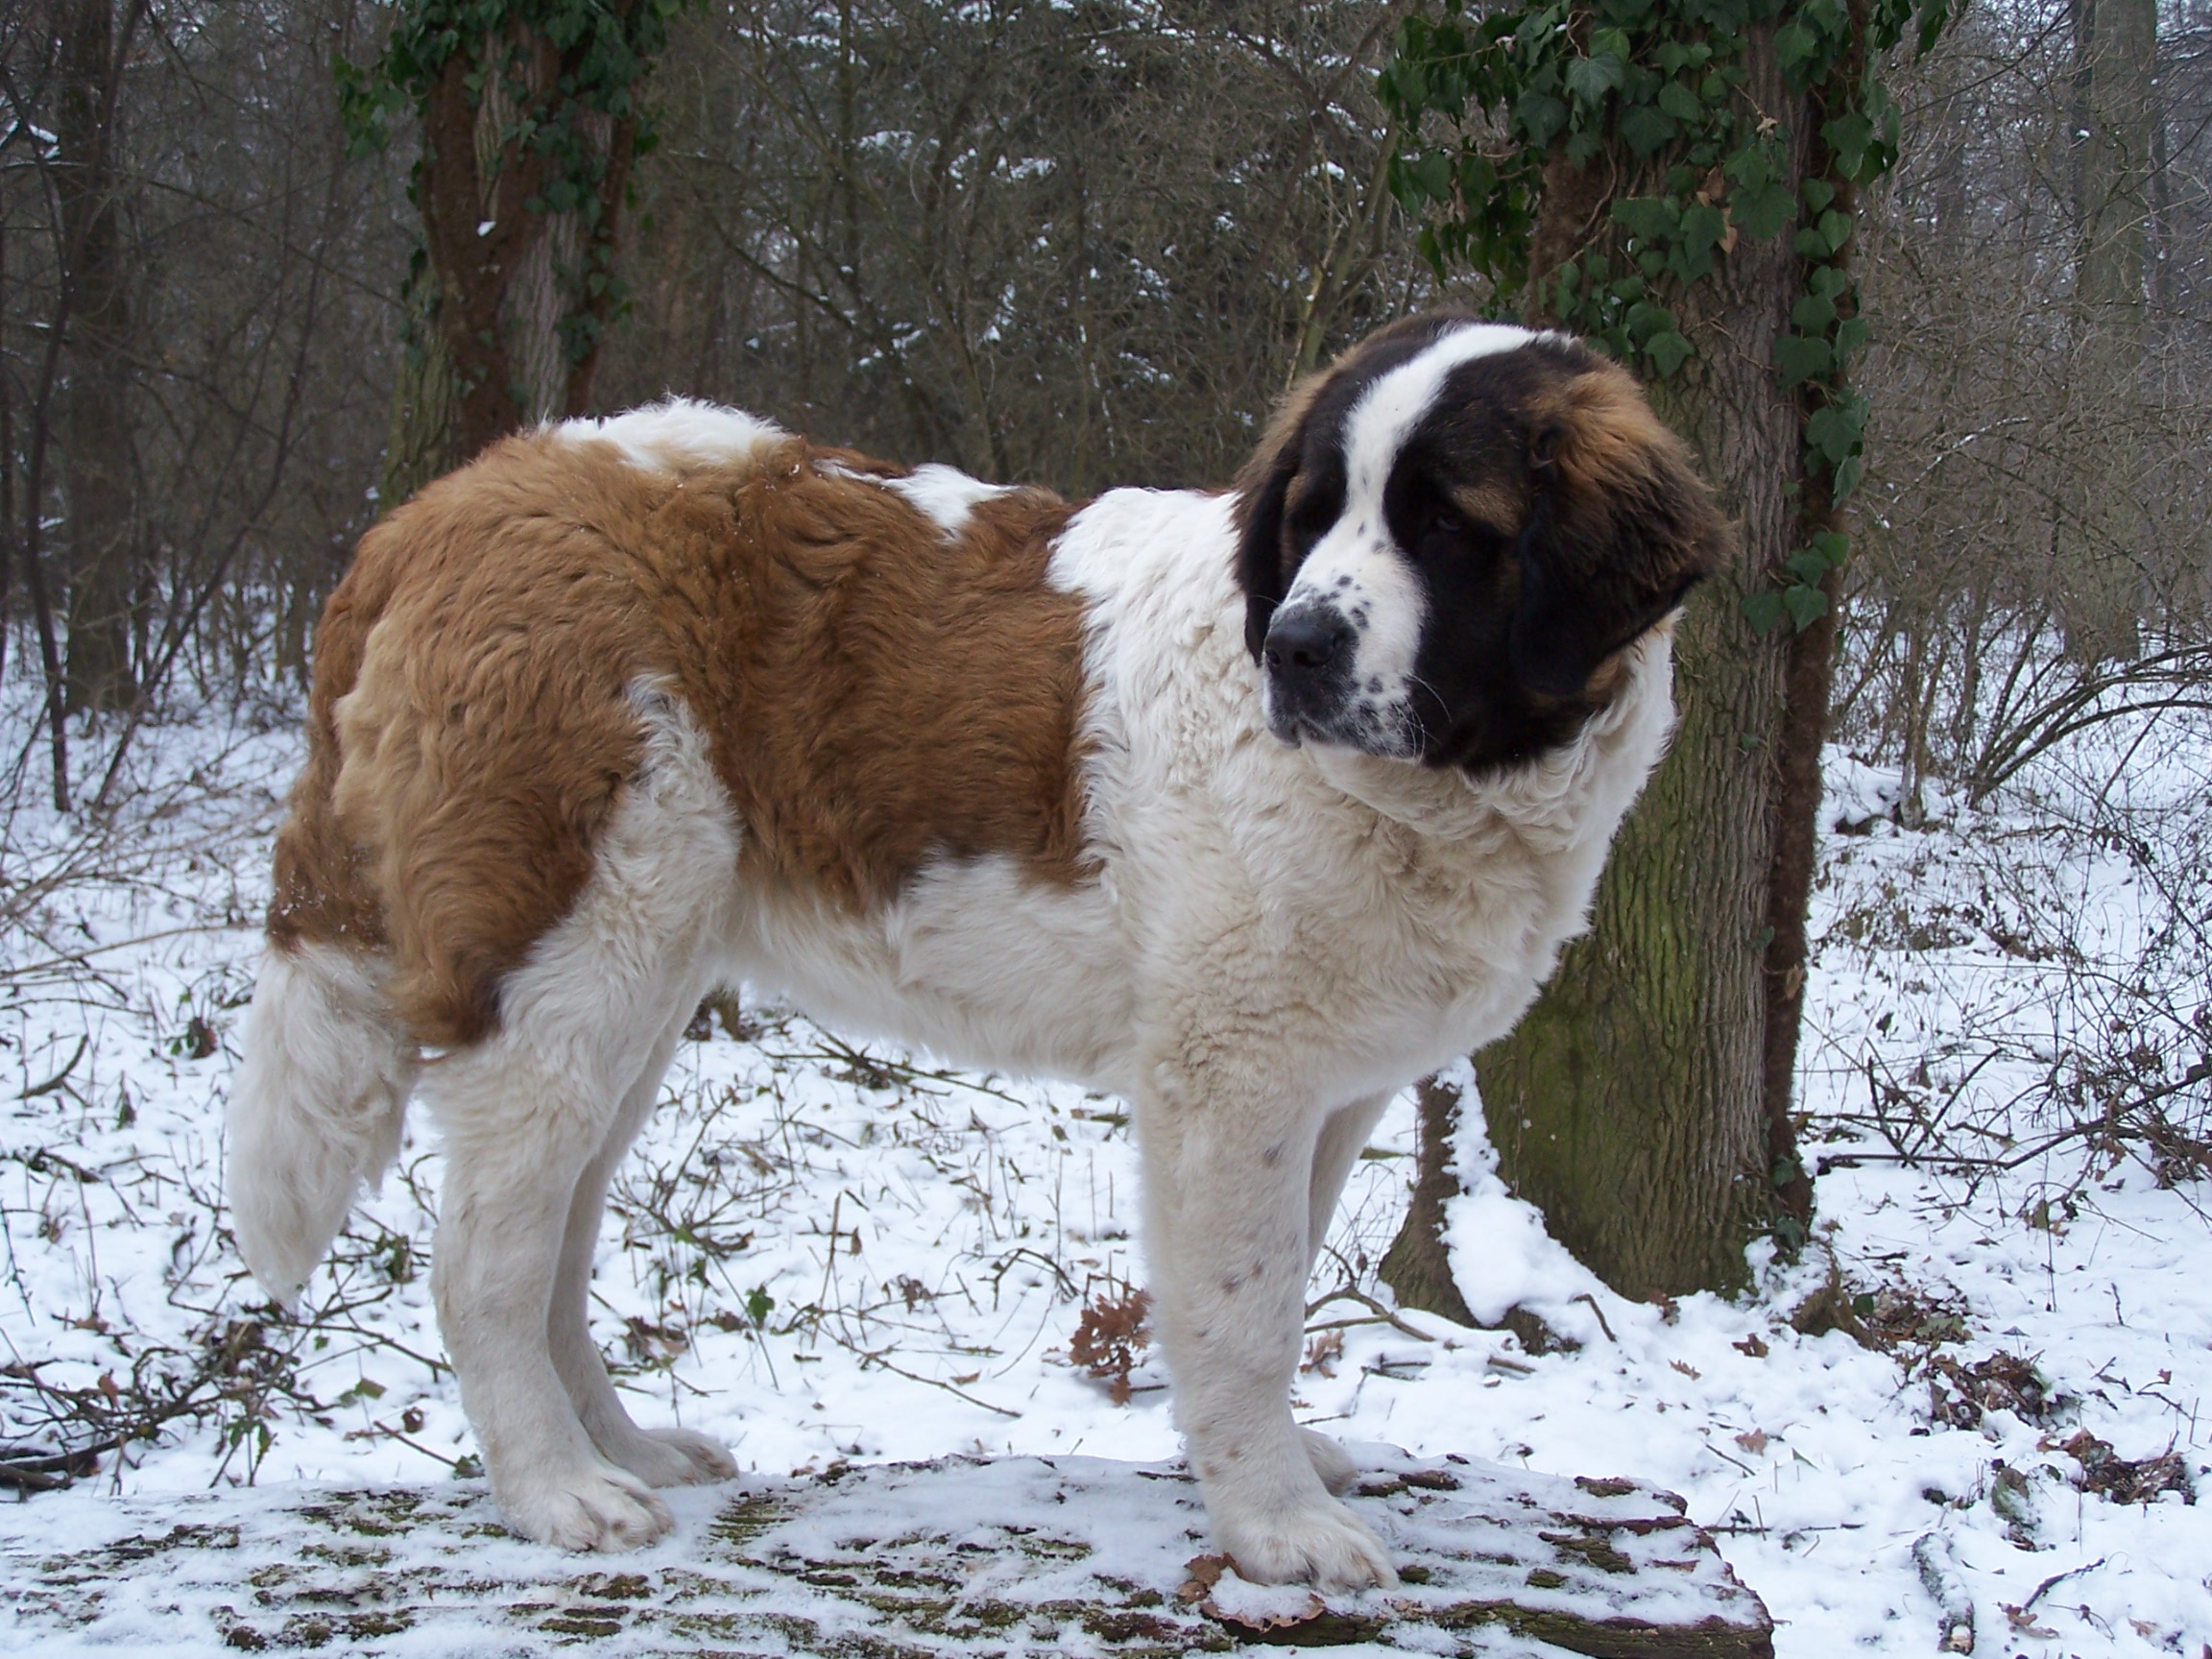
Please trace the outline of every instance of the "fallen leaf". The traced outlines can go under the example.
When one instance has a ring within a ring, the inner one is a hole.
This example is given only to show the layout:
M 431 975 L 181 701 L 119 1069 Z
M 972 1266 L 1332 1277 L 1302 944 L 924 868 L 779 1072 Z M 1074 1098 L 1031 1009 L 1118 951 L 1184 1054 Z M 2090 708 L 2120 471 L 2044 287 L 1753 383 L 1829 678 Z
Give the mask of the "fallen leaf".
M 1755 1428 L 1745 1432 L 1740 1433 L 1734 1436 L 1736 1443 L 1743 1450 L 1755 1455 L 1765 1451 L 1768 1443 L 1768 1435 L 1761 1429 Z
M 1670 1361 L 1671 1368 L 1694 1380 L 1698 1380 L 1701 1376 L 1700 1372 L 1679 1359 Z
M 1187 1580 L 1178 1590 L 1178 1599 L 1186 1602 L 1199 1601 L 1209 1595 L 1223 1574 L 1234 1567 L 1233 1557 L 1223 1554 L 1203 1554 L 1190 1558 L 1186 1564 Z
M 1225 1610 L 1211 1597 L 1200 1602 L 1199 1612 L 1232 1627 L 1260 1632 L 1287 1629 L 1306 1624 L 1323 1616 L 1328 1611 L 1320 1597 L 1309 1591 L 1304 1604 L 1294 1609 L 1278 1612 Z
M 2056 1638 L 2058 1634 L 2055 1629 L 2037 1624 L 2034 1616 L 2031 1610 L 2011 1604 L 2000 1603 L 2001 1608 L 2013 1629 L 2020 1634 L 2040 1639 Z

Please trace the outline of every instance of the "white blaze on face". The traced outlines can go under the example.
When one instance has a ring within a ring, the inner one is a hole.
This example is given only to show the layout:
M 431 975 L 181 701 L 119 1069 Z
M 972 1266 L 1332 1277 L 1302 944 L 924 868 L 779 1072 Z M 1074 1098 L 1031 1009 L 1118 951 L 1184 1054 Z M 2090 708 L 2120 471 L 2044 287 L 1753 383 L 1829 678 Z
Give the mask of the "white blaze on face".
M 1411 753 L 1410 700 L 1426 619 L 1426 589 L 1407 554 L 1395 541 L 1384 512 L 1384 491 L 1407 438 L 1434 404 L 1450 373 L 1468 361 L 1519 349 L 1543 336 L 1507 325 L 1469 325 L 1446 334 L 1416 356 L 1377 378 L 1345 417 L 1342 439 L 1346 479 L 1345 504 L 1335 522 L 1309 551 L 1278 612 L 1326 607 L 1342 614 L 1357 633 L 1352 696 L 1345 724 L 1382 744 L 1376 752 Z

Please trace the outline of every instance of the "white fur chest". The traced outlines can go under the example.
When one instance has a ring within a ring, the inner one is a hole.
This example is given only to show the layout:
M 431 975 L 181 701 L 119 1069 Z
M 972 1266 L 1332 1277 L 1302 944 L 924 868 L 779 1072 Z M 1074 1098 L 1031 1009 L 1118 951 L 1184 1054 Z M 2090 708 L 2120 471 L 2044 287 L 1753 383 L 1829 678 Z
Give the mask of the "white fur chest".
M 1580 932 L 1610 837 L 1663 747 L 1671 720 L 1669 640 L 1663 632 L 1637 645 L 1623 694 L 1574 744 L 1537 764 L 1475 782 L 1458 772 L 1326 747 L 1291 748 L 1268 734 L 1225 555 L 1226 511 L 1218 499 L 1119 492 L 1077 517 L 1055 558 L 1054 576 L 1093 603 L 1090 824 L 1137 977 L 1132 997 L 1142 1022 L 1208 1022 L 1248 1031 L 1259 1023 L 1305 1084 L 1339 1100 L 1397 1087 L 1504 1032 L 1531 1000 L 1566 940 Z

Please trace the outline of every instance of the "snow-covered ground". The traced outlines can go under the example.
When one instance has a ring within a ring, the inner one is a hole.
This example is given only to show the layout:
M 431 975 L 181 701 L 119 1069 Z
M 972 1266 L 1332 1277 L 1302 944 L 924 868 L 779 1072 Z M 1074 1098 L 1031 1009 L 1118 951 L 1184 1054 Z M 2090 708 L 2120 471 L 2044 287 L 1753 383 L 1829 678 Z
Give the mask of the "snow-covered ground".
M 1413 1129 L 1409 1100 L 1393 1109 L 1354 1178 L 1315 1297 L 1298 1414 L 1342 1437 L 1571 1475 L 1629 1476 L 1675 1490 L 1775 1616 L 1780 1654 L 1930 1653 L 1970 1606 L 1982 1654 L 2212 1654 L 2212 1507 L 2174 1489 L 2128 1503 L 2130 1484 L 2212 1486 L 2212 1225 L 2200 1142 L 2141 1140 L 2141 1099 L 2204 1135 L 2212 1031 L 2204 928 L 2212 879 L 2212 729 L 2174 722 L 2092 731 L 1979 810 L 1937 799 L 1917 831 L 1884 816 L 1895 781 L 1835 753 L 1821 882 L 1804 1057 L 1807 1158 L 1820 1160 L 1816 1239 L 1793 1265 L 1757 1250 L 1752 1292 L 1655 1307 L 1622 1300 L 1548 1241 L 1538 1215 L 1504 1193 L 1472 1112 L 1460 1154 L 1471 1190 L 1450 1217 L 1462 1290 L 1479 1314 L 1521 1301 L 1582 1347 L 1536 1357 L 1505 1335 L 1387 1310 L 1374 1268 L 1402 1216 Z M 269 838 L 299 748 L 289 720 L 210 716 L 150 733 L 115 821 L 97 827 L 41 809 L 34 748 L 0 838 L 1 1446 L 49 1488 L 0 1507 L 0 1549 L 111 1542 L 116 1502 L 260 1486 L 230 1501 L 266 1524 L 268 1493 L 473 1478 L 471 1446 L 435 1327 L 426 1277 L 439 1154 L 419 1129 L 382 1192 L 359 1210 L 300 1326 L 272 1324 L 235 1261 L 222 1210 L 222 1113 L 254 962 Z M 1125 1400 L 1068 1358 L 1081 1310 L 1142 1282 L 1131 1132 L 1117 1102 L 845 1043 L 790 1013 L 748 1002 L 739 1025 L 684 1045 L 663 1105 L 623 1174 L 600 1250 L 596 1325 L 642 1420 L 675 1420 L 727 1438 L 745 1468 L 776 1474 L 964 1452 L 1171 1458 L 1164 1376 L 1141 1355 Z M 156 1418 L 159 1426 L 73 1482 L 25 1460 Z M 77 1641 L 18 1606 L 11 1651 Z

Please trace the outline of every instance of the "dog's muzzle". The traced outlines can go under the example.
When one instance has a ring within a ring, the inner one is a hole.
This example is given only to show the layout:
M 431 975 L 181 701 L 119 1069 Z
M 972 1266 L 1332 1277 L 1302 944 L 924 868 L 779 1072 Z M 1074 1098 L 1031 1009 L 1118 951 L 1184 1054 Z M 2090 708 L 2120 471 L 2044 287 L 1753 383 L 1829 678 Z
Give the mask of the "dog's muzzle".
M 1307 602 L 1284 608 L 1274 614 L 1264 638 L 1262 660 L 1267 690 L 1266 707 L 1270 730 L 1279 739 L 1295 744 L 1304 735 L 1325 738 L 1335 736 L 1345 721 L 1356 686 L 1354 671 L 1358 637 L 1352 622 L 1333 605 Z

